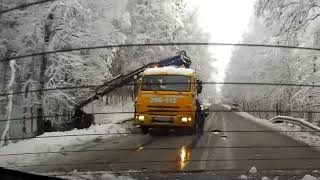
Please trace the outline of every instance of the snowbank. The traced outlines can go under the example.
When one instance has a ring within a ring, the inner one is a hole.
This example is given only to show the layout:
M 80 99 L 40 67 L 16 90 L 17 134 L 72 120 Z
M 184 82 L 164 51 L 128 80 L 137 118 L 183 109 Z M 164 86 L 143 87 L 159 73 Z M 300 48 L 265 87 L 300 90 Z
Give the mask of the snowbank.
M 85 112 L 94 114 L 95 121 L 97 124 L 116 123 L 122 122 L 124 120 L 130 119 L 134 117 L 134 104 L 132 101 L 126 102 L 123 106 L 122 103 L 109 105 L 106 106 L 104 100 L 103 102 L 97 101 L 95 103 L 88 105 L 83 108 Z
M 95 114 L 95 122 L 99 124 L 112 123 L 118 123 L 131 118 L 134 118 L 134 113 L 130 113 L 133 112 L 134 112 L 134 106 L 133 102 L 129 102 L 123 106 L 119 104 L 120 105 L 101 106 L 96 106 L 96 112 L 102 114 Z M 113 112 L 117 112 L 118 113 L 113 113 Z
M 182 75 L 189 76 L 194 74 L 194 70 L 193 69 L 185 68 L 178 68 L 170 66 L 166 67 L 154 68 L 147 68 L 143 73 L 143 75 L 150 75 L 165 74 L 178 75 Z
M 42 174 L 44 175 L 58 177 L 63 179 L 78 180 L 92 180 L 96 179 L 103 180 L 134 180 L 134 179 L 128 176 L 117 176 L 113 175 L 108 172 L 101 171 L 95 172 L 89 172 L 91 171 L 85 172 L 80 172 L 75 171 L 65 174 L 54 173 Z
M 317 180 L 319 179 L 315 177 L 310 175 L 306 175 L 300 180 Z
M 14 155 L 12 154 L 28 153 L 51 152 L 60 152 L 64 150 L 68 150 L 68 146 L 71 147 L 69 150 L 77 150 L 72 147 L 74 146 L 91 142 L 98 138 L 104 139 L 108 138 L 119 135 L 109 133 L 123 133 L 127 132 L 127 129 L 120 125 L 112 123 L 108 123 L 110 124 L 94 125 L 87 129 L 75 130 L 64 132 L 54 132 L 46 133 L 42 135 L 35 138 L 21 141 L 0 148 L 0 166 L 6 167 L 11 166 L 21 165 L 36 164 L 39 162 L 44 161 L 54 155 L 53 153 L 49 154 L 34 154 Z M 100 135 L 102 134 L 109 134 L 107 135 Z
M 87 171 L 89 172 L 80 172 L 75 171 L 65 174 L 53 173 L 41 174 L 44 175 L 58 177 L 60 178 L 74 180 L 135 180 L 131 177 L 127 176 L 116 176 L 109 172 L 101 171 L 93 172 Z M 243 180 L 252 179 L 259 179 L 259 175 L 254 175 L 250 174 L 248 175 L 241 175 L 237 178 Z M 315 177 L 311 175 L 304 175 L 304 176 L 299 179 L 302 180 L 319 180 L 319 177 Z M 270 177 L 266 176 L 261 176 L 260 180 L 269 180 L 274 179 L 272 180 L 278 179 L 277 176 Z M 216 179 L 215 175 L 212 179 Z M 298 177 L 294 178 L 298 180 Z M 144 178 L 147 179 L 149 178 Z
M 249 171 L 249 174 L 245 175 L 243 174 L 238 177 L 238 179 L 244 180 L 251 179 L 259 179 L 259 174 L 257 174 L 258 170 L 257 171 L 256 167 L 251 167 Z M 315 177 L 311 175 L 307 174 L 303 176 L 302 176 L 300 180 L 319 180 L 320 178 L 320 177 Z M 271 177 L 265 176 L 261 176 L 261 180 L 272 180 L 270 179 L 276 180 L 281 179 L 283 178 L 279 178 L 279 176 L 272 177 L 271 175 Z M 292 177 L 293 179 L 297 179 L 299 178 L 295 176 L 297 175 L 293 175 Z M 319 171 L 315 171 L 312 173 L 316 173 Z M 288 178 L 287 176 L 286 178 Z
M 310 175 L 305 175 L 299 180 L 319 180 L 319 176 L 318 178 Z M 254 177 L 243 175 L 239 176 L 238 178 L 242 180 L 253 179 L 259 179 L 256 177 Z M 261 176 L 261 180 L 271 180 L 271 179 L 275 180 L 280 179 L 276 177 L 278 176 L 272 177 L 263 176 L 262 178 Z M 292 178 L 295 177 L 294 175 Z M 296 177 L 295 179 L 297 179 Z

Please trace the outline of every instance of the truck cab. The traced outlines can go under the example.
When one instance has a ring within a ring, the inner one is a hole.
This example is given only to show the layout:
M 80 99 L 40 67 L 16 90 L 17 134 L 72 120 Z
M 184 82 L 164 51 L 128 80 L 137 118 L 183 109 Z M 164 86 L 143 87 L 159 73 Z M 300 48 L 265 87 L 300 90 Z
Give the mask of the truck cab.
M 167 66 L 169 67 L 149 68 L 143 72 L 141 77 L 138 81 L 138 89 L 135 105 L 135 117 L 134 124 L 139 125 L 144 133 L 147 133 L 149 128 L 185 129 L 187 129 L 192 132 L 196 132 L 199 125 L 201 110 L 197 95 L 201 92 L 201 81 L 197 80 L 195 71 L 188 68 Z

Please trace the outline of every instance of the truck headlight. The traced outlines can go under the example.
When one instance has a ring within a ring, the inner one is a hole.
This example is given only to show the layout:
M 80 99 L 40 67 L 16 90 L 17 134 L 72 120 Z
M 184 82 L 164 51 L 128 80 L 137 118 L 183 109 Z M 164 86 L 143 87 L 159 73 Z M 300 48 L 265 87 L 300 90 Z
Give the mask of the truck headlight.
M 188 117 L 182 117 L 181 120 L 183 122 L 187 122 L 188 121 Z
M 144 121 L 145 118 L 144 115 L 138 115 L 137 118 L 139 121 Z
M 190 117 L 184 116 L 186 117 L 181 117 L 181 121 L 184 122 L 186 122 L 191 121 L 191 117 Z

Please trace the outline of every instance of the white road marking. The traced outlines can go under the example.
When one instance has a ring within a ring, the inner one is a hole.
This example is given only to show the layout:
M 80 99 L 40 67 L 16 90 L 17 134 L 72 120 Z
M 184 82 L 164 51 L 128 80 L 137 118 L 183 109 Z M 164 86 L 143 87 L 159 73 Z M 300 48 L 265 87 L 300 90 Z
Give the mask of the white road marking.
M 201 159 L 199 167 L 201 170 L 205 170 L 206 168 L 207 163 L 206 159 L 207 160 L 209 156 L 209 150 L 207 149 L 205 149 L 201 156 Z M 206 130 L 209 130 L 210 126 L 211 127 L 214 117 L 210 118 L 207 118 L 211 120 L 207 121 L 207 123 L 205 127 L 207 127 Z M 207 138 L 206 146 L 209 146 L 210 143 L 213 135 L 213 133 L 209 133 L 208 140 Z M 213 114 L 212 116 L 214 116 Z
M 204 149 L 204 150 L 201 156 L 201 159 L 199 167 L 201 170 L 205 170 L 206 169 L 208 160 L 210 155 L 209 154 L 209 149 Z M 222 138 L 217 142 L 224 146 L 228 147 L 232 146 L 231 139 L 231 137 L 227 134 L 224 133 L 220 135 L 222 136 L 226 136 L 226 139 L 223 140 Z M 215 113 L 215 118 L 219 118 L 219 122 L 221 122 L 221 127 L 213 127 L 216 128 L 222 128 L 219 130 L 223 131 L 225 131 L 227 130 L 226 123 L 225 119 L 223 115 L 219 116 L 216 114 Z M 225 148 L 223 153 L 223 157 L 219 157 L 219 158 L 232 159 L 234 156 L 232 150 L 229 148 Z M 215 133 L 209 133 L 208 138 L 205 144 L 205 146 L 211 146 L 213 136 L 217 136 L 213 134 Z M 226 165 L 225 169 L 232 169 L 235 167 L 233 162 L 231 161 L 225 161 Z M 214 120 L 217 120 L 213 118 L 209 121 L 207 122 L 206 127 L 207 127 L 206 130 L 211 130 L 208 128 L 212 128 L 212 124 Z
M 228 159 L 233 159 L 233 154 L 231 150 L 231 148 L 224 148 L 225 152 L 225 157 L 223 158 Z M 228 134 L 223 134 L 228 137 L 224 140 L 224 142 L 225 147 L 231 147 L 232 145 L 231 140 L 230 133 Z M 233 169 L 234 167 L 233 161 L 225 161 L 226 163 L 226 168 L 224 169 Z M 222 116 L 222 131 L 226 131 L 227 130 L 226 128 L 226 124 L 224 116 Z

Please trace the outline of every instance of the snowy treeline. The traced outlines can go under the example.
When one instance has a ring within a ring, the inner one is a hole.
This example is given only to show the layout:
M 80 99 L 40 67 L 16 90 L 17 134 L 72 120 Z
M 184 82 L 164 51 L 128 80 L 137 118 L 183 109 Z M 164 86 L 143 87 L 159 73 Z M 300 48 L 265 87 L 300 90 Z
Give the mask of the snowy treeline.
M 311 47 L 320 48 L 320 2 L 316 0 L 257 0 L 255 7 L 255 11 L 251 21 L 250 31 L 243 36 L 243 43 L 253 43 Z M 234 50 L 232 59 L 229 65 L 225 81 L 232 82 L 262 82 L 297 84 L 319 84 L 320 70 L 320 52 L 316 51 L 274 48 L 267 48 L 239 47 Z M 225 85 L 223 91 L 225 101 L 229 103 L 233 102 L 241 104 L 243 110 L 272 110 L 280 112 L 287 111 L 319 111 L 320 99 L 319 95 L 320 89 L 310 87 L 276 86 L 265 86 Z M 319 121 L 318 114 L 313 114 L 313 118 L 306 113 L 281 113 L 285 115 L 296 116 L 307 119 L 314 122 Z M 257 115 L 271 118 L 276 113 L 256 113 Z
M 30 7 L 4 14 L 0 16 L 0 59 L 21 55 L 39 52 L 81 47 L 104 45 L 108 44 L 139 43 L 182 42 L 207 41 L 209 36 L 202 33 L 197 22 L 197 8 L 188 6 L 187 0 L 98 0 L 91 1 L 84 0 L 60 0 Z M 188 54 L 193 60 L 193 66 L 200 71 L 200 75 L 205 82 L 213 70 L 209 65 L 210 55 L 206 47 L 146 47 L 114 49 L 85 50 L 72 52 L 30 57 L 24 59 L 0 62 L 0 93 L 7 93 L 19 91 L 27 91 L 46 88 L 67 87 L 100 84 L 121 73 L 126 73 L 144 64 L 170 56 L 183 49 L 187 50 Z M 25 93 L 17 95 L 0 97 L 0 120 L 27 117 L 37 117 L 39 113 L 46 115 L 64 115 L 69 113 L 75 103 L 85 95 L 91 93 L 92 89 L 73 89 L 69 90 L 60 90 Z M 8 121 L 0 122 L 0 131 L 7 139 L 9 134 L 13 136 L 29 136 L 34 134 L 35 122 L 26 119 L 26 121 Z M 108 102 L 117 100 L 120 102 L 133 96 L 129 88 L 119 91 L 109 97 Z M 0 10 L 5 9 L 34 1 L 16 0 L 0 0 Z M 4 133 L 6 128 L 9 133 Z

